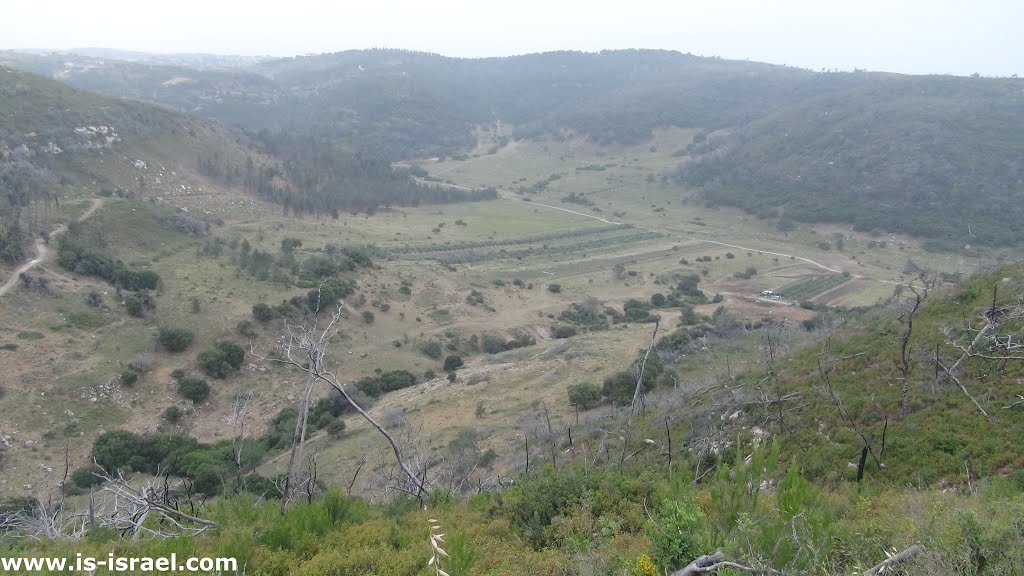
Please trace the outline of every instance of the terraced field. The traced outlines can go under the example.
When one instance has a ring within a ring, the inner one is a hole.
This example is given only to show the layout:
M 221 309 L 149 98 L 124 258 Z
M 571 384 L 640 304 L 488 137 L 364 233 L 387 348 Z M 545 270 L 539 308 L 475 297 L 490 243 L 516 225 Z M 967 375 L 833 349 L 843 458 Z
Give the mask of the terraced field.
M 385 253 L 397 260 L 434 260 L 445 265 L 487 262 L 502 260 L 521 260 L 525 258 L 541 258 L 547 260 L 558 260 L 573 259 L 590 254 L 621 250 L 631 245 L 664 237 L 662 233 L 642 230 L 626 225 L 614 225 L 605 227 L 589 228 L 500 240 L 483 240 L 479 241 L 434 243 L 408 245 L 393 249 L 384 249 Z
M 849 275 L 833 274 L 822 274 L 806 277 L 780 288 L 776 292 L 786 298 L 797 301 L 804 301 L 809 300 L 817 295 L 842 285 L 850 279 Z

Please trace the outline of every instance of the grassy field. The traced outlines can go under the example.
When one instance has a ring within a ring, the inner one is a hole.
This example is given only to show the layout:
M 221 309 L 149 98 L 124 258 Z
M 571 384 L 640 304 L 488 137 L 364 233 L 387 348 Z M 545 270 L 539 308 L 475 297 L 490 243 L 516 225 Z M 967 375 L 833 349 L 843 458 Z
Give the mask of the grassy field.
M 749 284 L 750 290 L 776 289 L 786 284 L 789 263 L 800 262 L 808 265 L 808 273 L 846 272 L 865 281 L 852 283 L 854 289 L 822 303 L 849 305 L 868 305 L 876 303 L 880 295 L 891 293 L 891 285 L 913 278 L 907 271 L 916 267 L 950 273 L 969 273 L 983 266 L 1015 258 L 1009 251 L 992 251 L 981 258 L 925 251 L 916 239 L 895 235 L 873 237 L 834 225 L 805 225 L 784 234 L 771 223 L 735 210 L 705 207 L 688 191 L 663 182 L 663 174 L 684 160 L 678 153 L 692 139 L 692 132 L 683 130 L 659 131 L 652 142 L 630 147 L 597 147 L 584 140 L 571 138 L 540 143 L 516 142 L 490 155 L 423 164 L 435 177 L 464 187 L 494 186 L 507 197 L 562 208 L 655 231 L 680 241 L 716 243 L 692 254 L 696 256 L 725 254 L 768 256 L 767 270 L 759 267 L 760 279 Z M 710 279 L 726 279 L 742 262 L 741 257 L 727 263 L 713 262 Z M 584 197 L 585 203 L 565 201 L 573 195 Z M 565 216 L 569 213 L 548 208 L 551 212 Z

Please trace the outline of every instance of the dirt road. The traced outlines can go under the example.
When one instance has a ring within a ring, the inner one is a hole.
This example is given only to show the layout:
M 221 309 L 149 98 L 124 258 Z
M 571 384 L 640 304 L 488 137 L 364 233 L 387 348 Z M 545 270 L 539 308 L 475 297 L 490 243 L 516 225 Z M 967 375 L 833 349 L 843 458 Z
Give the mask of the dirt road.
M 12 272 L 7 280 L 0 288 L 0 296 L 4 295 L 16 285 L 20 275 L 32 269 L 46 260 L 48 254 L 47 247 L 48 243 L 41 238 L 36 240 L 35 244 L 36 256 L 18 267 Z M 90 199 L 91 205 L 75 220 L 80 222 L 86 220 L 98 209 L 103 205 L 104 199 L 100 198 Z M 49 237 L 52 240 L 57 236 L 65 232 L 67 228 L 67 224 L 62 224 L 50 232 Z

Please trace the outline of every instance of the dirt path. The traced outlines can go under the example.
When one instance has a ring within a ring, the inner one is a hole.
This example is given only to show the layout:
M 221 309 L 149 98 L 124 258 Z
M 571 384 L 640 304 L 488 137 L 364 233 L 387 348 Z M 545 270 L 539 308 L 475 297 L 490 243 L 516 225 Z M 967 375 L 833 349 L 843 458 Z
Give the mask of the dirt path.
M 564 208 L 540 203 L 532 201 L 528 201 L 511 197 L 505 195 L 499 194 L 500 198 L 508 200 L 524 202 L 533 205 L 546 207 L 546 208 L 558 210 L 593 219 L 609 224 L 617 225 L 621 225 L 624 223 L 612 221 L 596 216 L 571 210 Z
M 46 260 L 47 254 L 47 242 L 40 238 L 34 244 L 37 256 L 21 265 L 13 271 L 8 279 L 0 288 L 0 296 L 2 296 L 12 289 L 17 283 L 20 275 L 30 270 Z M 91 200 L 91 205 L 75 220 L 79 222 L 86 220 L 98 209 L 104 204 L 104 198 L 95 198 Z M 50 232 L 49 237 L 51 240 L 63 233 L 67 230 L 67 224 L 62 224 Z

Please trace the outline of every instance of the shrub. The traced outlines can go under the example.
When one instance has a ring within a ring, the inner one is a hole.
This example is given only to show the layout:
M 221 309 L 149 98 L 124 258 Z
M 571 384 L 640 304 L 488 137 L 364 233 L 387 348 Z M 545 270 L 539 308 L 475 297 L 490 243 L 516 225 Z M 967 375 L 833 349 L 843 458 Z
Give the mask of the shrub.
M 171 352 L 180 352 L 186 349 L 194 341 L 194 333 L 188 329 L 168 327 L 163 327 L 159 329 L 157 337 L 159 343 L 167 350 Z
M 576 335 L 577 333 L 576 329 L 570 326 L 556 326 L 552 328 L 551 333 L 552 338 L 558 339 L 562 339 L 571 337 Z
M 442 346 L 440 342 L 433 340 L 422 343 L 419 347 L 420 351 L 429 357 L 435 359 L 440 359 L 443 352 Z
M 202 402 L 209 396 L 210 388 L 206 380 L 193 377 L 185 377 L 178 381 L 178 393 L 183 397 L 198 403 Z
M 104 480 L 96 474 L 103 474 L 103 468 L 94 464 L 86 467 L 79 468 L 73 471 L 70 478 L 73 485 L 82 489 L 87 489 L 102 484 Z
M 372 312 L 368 310 L 364 310 L 362 313 L 362 317 L 365 323 L 372 324 L 375 320 L 375 316 Z
M 701 537 L 706 521 L 705 514 L 689 496 L 674 500 L 665 500 L 659 510 L 657 522 L 648 524 L 647 533 L 652 545 L 656 564 L 671 571 L 682 568 L 705 552 L 702 548 Z
M 415 375 L 405 370 L 396 370 L 385 372 L 376 377 L 365 377 L 356 382 L 356 388 L 371 398 L 378 398 L 385 393 L 409 387 L 415 385 L 416 381 Z
M 130 432 L 121 430 L 115 430 L 100 434 L 93 443 L 92 452 L 93 458 L 96 464 L 112 473 L 124 466 L 128 465 L 136 451 L 138 442 L 136 436 Z
M 261 322 L 266 322 L 274 319 L 277 315 L 276 311 L 271 307 L 264 303 L 257 303 L 252 308 L 252 314 L 255 319 Z
M 447 379 L 450 383 L 454 383 L 457 379 L 457 375 L 455 371 L 452 371 L 447 374 Z
M 631 370 L 617 373 L 605 379 L 602 388 L 603 395 L 617 404 L 622 405 L 631 404 L 637 384 L 637 375 Z M 651 355 L 645 367 L 641 389 L 641 393 L 646 393 L 654 388 L 660 369 L 655 355 Z
M 335 418 L 326 426 L 326 430 L 329 436 L 335 438 L 340 437 L 346 428 L 346 424 L 344 420 L 340 418 Z
M 579 383 L 569 386 L 568 391 L 568 397 L 570 404 L 574 405 L 583 410 L 589 410 L 599 405 L 602 399 L 602 393 L 601 388 L 596 385 L 589 383 Z
M 452 372 L 456 370 L 464 365 L 464 361 L 460 356 L 456 355 L 450 355 L 445 358 L 443 365 L 443 369 L 447 372 Z
M 665 306 L 667 302 L 666 297 L 660 293 L 653 294 L 650 299 L 650 302 L 653 307 L 660 308 Z
M 217 343 L 214 348 L 209 349 L 199 354 L 197 358 L 199 365 L 207 375 L 216 378 L 225 378 L 230 371 L 239 369 L 244 361 L 245 353 L 243 349 L 234 343 L 225 341 Z
M 547 290 L 552 293 L 560 293 L 562 288 L 560 284 L 556 283 L 552 283 L 547 286 Z
M 89 306 L 96 307 L 102 307 L 104 303 L 102 294 L 96 291 L 91 291 L 84 297 L 84 303 Z
M 183 417 L 184 413 L 178 406 L 170 406 L 163 412 L 162 416 L 163 420 L 169 423 L 177 423 Z
M 131 387 L 138 381 L 139 375 L 136 371 L 128 370 L 123 372 L 120 376 L 120 383 L 124 386 Z
M 425 380 L 431 380 L 435 378 L 436 377 L 436 373 L 432 370 L 428 370 L 426 371 L 425 371 L 423 376 Z
M 124 301 L 125 308 L 129 315 L 136 317 L 142 317 L 144 313 L 143 301 L 137 294 L 129 294 Z
M 236 332 L 240 335 L 250 339 L 256 338 L 256 334 L 254 330 L 252 321 L 247 319 L 243 319 L 238 322 L 236 326 Z
M 147 354 L 142 353 L 135 355 L 132 360 L 128 362 L 128 368 L 140 374 L 144 374 L 150 372 L 152 369 L 152 358 Z
M 649 313 L 651 305 L 643 301 L 635 299 L 630 299 L 624 304 L 623 315 L 626 320 L 633 322 L 651 322 L 656 319 Z
M 310 311 L 318 311 L 334 305 L 340 300 L 347 297 L 355 292 L 355 285 L 353 282 L 335 277 L 331 277 L 324 281 L 318 288 L 311 290 L 307 294 L 307 305 Z

